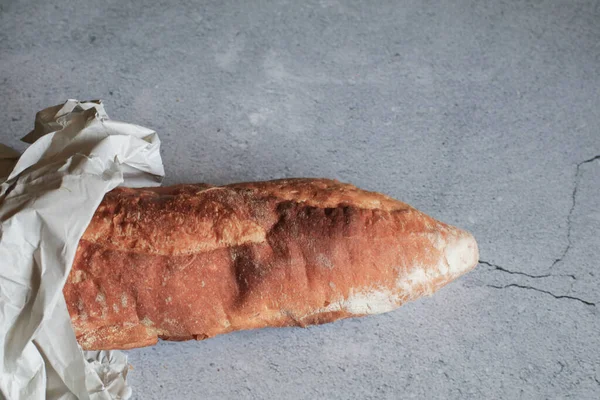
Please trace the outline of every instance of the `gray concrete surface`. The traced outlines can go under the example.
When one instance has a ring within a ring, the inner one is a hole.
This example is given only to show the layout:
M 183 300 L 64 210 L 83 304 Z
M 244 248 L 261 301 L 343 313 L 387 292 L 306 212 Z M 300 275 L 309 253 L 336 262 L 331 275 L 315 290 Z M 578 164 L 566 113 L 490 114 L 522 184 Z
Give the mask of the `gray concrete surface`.
M 160 132 L 168 177 L 165 183 L 206 181 L 216 183 L 298 176 L 322 176 L 340 179 L 397 197 L 440 219 L 473 231 L 479 242 L 483 263 L 473 272 L 430 298 L 406 305 L 393 313 L 303 329 L 271 329 L 236 333 L 201 342 L 168 343 L 129 352 L 134 399 L 280 399 L 419 398 L 454 399 L 600 399 L 600 237 L 600 1 L 463 1 L 438 3 L 429 1 L 203 1 L 108 1 L 92 3 L 1 0 L 0 13 L 0 142 L 23 149 L 18 139 L 32 127 L 35 111 L 70 98 L 103 98 L 110 117 L 151 127 Z

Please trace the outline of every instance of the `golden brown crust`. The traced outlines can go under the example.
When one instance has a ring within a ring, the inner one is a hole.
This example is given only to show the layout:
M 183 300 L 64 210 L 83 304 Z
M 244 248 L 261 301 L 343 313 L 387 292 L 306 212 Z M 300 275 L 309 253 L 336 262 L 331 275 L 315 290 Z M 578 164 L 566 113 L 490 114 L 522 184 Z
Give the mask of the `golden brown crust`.
M 206 185 L 182 185 L 165 188 L 132 189 L 118 188 L 106 195 L 81 240 L 64 293 L 78 340 L 84 349 L 134 348 L 153 344 L 160 338 L 171 340 L 202 339 L 231 331 L 272 326 L 301 326 L 330 322 L 343 318 L 390 311 L 405 302 L 433 292 L 475 266 L 478 258 L 476 243 L 470 234 L 437 221 L 405 204 L 378 193 L 363 191 L 353 186 L 326 179 L 290 179 L 213 187 Z

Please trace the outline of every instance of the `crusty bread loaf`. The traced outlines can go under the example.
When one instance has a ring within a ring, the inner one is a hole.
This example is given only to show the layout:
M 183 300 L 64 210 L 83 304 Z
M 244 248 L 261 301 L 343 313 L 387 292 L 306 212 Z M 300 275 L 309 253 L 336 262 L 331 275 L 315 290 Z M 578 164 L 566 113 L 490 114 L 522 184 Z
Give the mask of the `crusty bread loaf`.
M 478 259 L 477 243 L 469 233 L 439 222 L 404 203 L 378 193 L 363 191 L 351 185 L 323 179 L 288 179 L 268 182 L 246 183 L 215 187 L 203 184 L 141 189 L 118 188 L 106 195 L 81 240 L 64 293 L 77 338 L 84 349 L 124 349 L 152 345 L 160 338 L 168 340 L 202 339 L 237 330 L 270 327 L 327 323 L 338 319 L 391 311 L 405 302 L 428 295 L 474 267 Z

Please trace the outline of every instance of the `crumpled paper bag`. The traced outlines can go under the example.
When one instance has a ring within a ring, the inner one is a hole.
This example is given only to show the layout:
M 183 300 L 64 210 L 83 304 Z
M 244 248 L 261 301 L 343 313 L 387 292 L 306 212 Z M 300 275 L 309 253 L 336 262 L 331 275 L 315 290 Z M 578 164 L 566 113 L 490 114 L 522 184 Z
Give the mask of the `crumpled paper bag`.
M 35 129 L 22 140 L 31 144 L 22 155 L 4 146 L 0 147 L 0 396 L 10 400 L 21 399 L 49 399 L 56 400 L 77 399 L 104 400 L 129 398 L 132 390 L 125 384 L 128 367 L 126 356 L 118 351 L 83 352 L 76 341 L 62 291 L 73 261 L 78 243 L 105 193 L 120 185 L 134 187 L 159 185 L 165 173 L 159 151 L 160 142 L 156 132 L 140 126 L 109 120 L 101 101 L 81 102 L 69 99 L 66 103 L 42 110 L 36 116 Z

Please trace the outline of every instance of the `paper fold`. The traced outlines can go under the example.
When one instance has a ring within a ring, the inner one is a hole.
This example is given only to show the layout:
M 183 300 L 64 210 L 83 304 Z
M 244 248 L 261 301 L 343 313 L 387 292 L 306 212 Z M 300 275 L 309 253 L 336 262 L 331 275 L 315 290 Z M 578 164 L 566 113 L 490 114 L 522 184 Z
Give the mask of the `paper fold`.
M 105 193 L 118 186 L 157 186 L 165 175 L 159 150 L 160 142 L 156 132 L 139 126 L 109 120 L 101 101 L 82 102 L 70 100 L 63 104 L 42 110 L 36 116 L 35 129 L 22 139 L 32 145 L 21 155 L 6 146 L 0 147 L 0 167 L 4 166 L 5 174 L 0 170 L 0 291 L 0 393 L 8 399 L 69 399 L 73 398 L 99 400 L 126 399 L 132 394 L 126 384 L 127 364 L 125 355 L 119 352 L 82 352 L 76 341 L 62 291 L 73 261 L 78 242 Z

